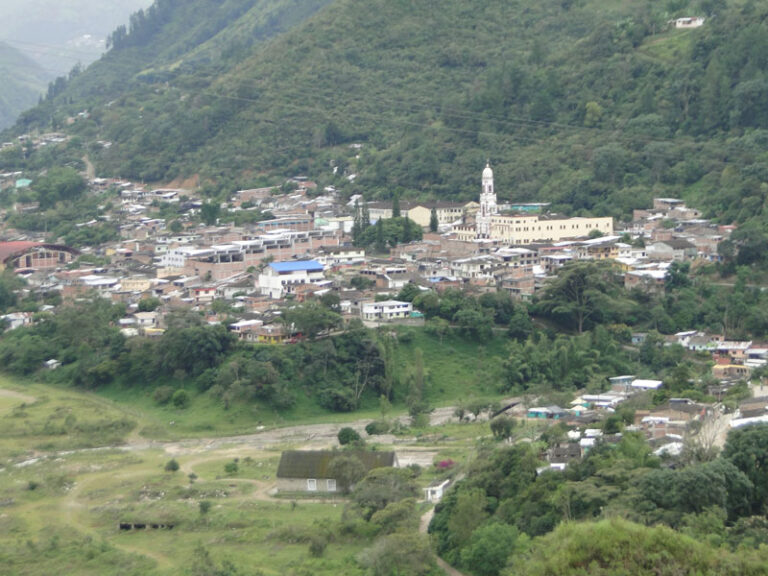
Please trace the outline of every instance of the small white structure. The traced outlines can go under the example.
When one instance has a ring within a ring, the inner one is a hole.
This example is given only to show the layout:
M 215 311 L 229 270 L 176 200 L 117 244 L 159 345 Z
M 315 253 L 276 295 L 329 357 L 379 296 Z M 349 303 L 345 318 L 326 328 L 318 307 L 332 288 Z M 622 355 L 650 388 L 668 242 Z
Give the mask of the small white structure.
M 292 261 L 271 263 L 259 277 L 259 287 L 261 294 L 268 295 L 273 299 L 278 299 L 294 292 L 297 285 L 314 284 L 324 281 L 324 266 L 313 259 L 308 261 Z
M 61 365 L 60 361 L 56 359 L 49 359 L 44 363 L 47 369 L 52 370 L 58 369 Z
M 365 303 L 362 307 L 362 319 L 367 321 L 384 322 L 409 318 L 413 312 L 413 308 L 411 302 L 404 302 L 393 300 L 388 301 Z
M 425 495 L 425 501 L 428 502 L 435 503 L 440 502 L 445 492 L 450 484 L 450 479 L 440 481 L 439 479 L 434 481 L 424 489 Z
M 663 381 L 659 380 L 636 379 L 631 384 L 632 388 L 639 390 L 656 390 L 663 385 Z
M 673 20 L 676 29 L 682 29 L 697 28 L 703 26 L 705 19 L 704 17 L 684 17 Z

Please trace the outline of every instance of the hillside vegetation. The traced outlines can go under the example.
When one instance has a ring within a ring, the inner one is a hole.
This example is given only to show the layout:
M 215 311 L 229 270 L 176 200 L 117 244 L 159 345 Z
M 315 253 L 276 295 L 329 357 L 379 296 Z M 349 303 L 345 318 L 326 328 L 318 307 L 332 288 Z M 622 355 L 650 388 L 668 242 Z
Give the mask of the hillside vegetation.
M 457 1 L 438 2 L 233 0 L 215 3 L 158 1 L 148 13 L 112 35 L 113 50 L 79 77 L 56 85 L 45 103 L 25 115 L 16 130 L 62 123 L 66 116 L 87 107 L 93 111 L 91 119 L 72 128 L 88 142 L 103 138 L 115 144 L 95 155 L 101 172 L 158 181 L 201 172 L 214 192 L 246 183 L 255 171 L 323 176 L 330 160 L 360 174 L 355 186 L 386 197 L 398 186 L 413 194 L 466 198 L 475 194 L 478 167 L 489 156 L 498 168 L 499 191 L 517 200 L 551 200 L 555 209 L 621 215 L 648 203 L 653 194 L 681 195 L 728 223 L 756 218 L 762 229 L 766 179 L 763 147 L 768 91 L 764 73 L 768 50 L 764 22 L 768 7 L 758 3 L 680 2 L 672 4 L 545 0 L 541 2 Z M 703 28 L 677 31 L 666 24 L 671 17 L 694 14 L 708 16 Z M 351 159 L 341 146 L 358 140 L 367 144 L 359 160 Z
M 0 72 L 4 79 L 0 88 L 0 128 L 5 128 L 13 124 L 20 113 L 37 103 L 45 89 L 46 81 L 46 74 L 37 64 L 14 48 L 3 42 L 0 42 Z

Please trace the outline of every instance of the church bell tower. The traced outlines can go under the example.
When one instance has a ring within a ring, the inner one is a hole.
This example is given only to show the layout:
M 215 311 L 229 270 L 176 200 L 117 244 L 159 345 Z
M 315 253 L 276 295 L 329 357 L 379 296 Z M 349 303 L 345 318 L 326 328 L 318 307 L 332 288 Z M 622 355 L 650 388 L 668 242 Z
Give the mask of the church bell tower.
M 491 218 L 498 213 L 497 202 L 497 197 L 494 188 L 494 175 L 489 162 L 488 162 L 482 174 L 482 191 L 480 195 L 480 207 L 476 219 L 477 238 L 491 238 Z

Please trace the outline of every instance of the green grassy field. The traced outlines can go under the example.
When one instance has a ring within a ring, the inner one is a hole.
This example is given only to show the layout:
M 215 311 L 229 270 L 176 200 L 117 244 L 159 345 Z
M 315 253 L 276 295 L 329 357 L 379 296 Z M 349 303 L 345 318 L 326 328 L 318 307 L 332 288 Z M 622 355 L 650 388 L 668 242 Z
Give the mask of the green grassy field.
M 172 575 L 210 573 L 228 562 L 249 574 L 286 575 L 355 575 L 364 573 L 356 557 L 373 543 L 370 537 L 345 533 L 338 528 L 346 502 L 341 497 L 308 500 L 273 494 L 280 449 L 313 447 L 309 436 L 274 443 L 268 450 L 236 438 L 214 439 L 278 426 L 330 422 L 336 425 L 360 419 L 382 417 L 373 398 L 360 412 L 333 415 L 303 397 L 292 411 L 278 414 L 259 405 L 238 405 L 227 411 L 213 397 L 193 393 L 188 409 L 159 406 L 144 392 L 116 387 L 90 392 L 0 377 L 0 565 L 2 574 L 35 576 L 57 573 L 85 575 Z M 419 330 L 403 329 L 396 350 L 397 378 L 406 379 L 406 369 L 421 349 L 425 370 L 425 396 L 436 407 L 474 398 L 493 398 L 501 374 L 502 338 L 479 346 L 448 336 L 442 341 Z M 488 423 L 451 423 L 419 430 L 397 440 L 397 449 L 425 454 L 427 463 L 452 459 L 456 467 L 447 471 L 425 464 L 418 479 L 419 485 L 459 472 L 472 462 L 478 443 L 490 442 Z M 172 525 L 174 529 L 120 530 L 120 523 Z M 311 555 L 308 545 L 313 537 L 328 540 L 321 556 Z M 398 398 L 389 417 L 405 412 L 404 402 Z M 175 473 L 164 470 L 171 458 L 180 464 Z M 210 502 L 210 510 L 201 514 L 200 502 Z
M 247 574 L 284 575 L 356 575 L 364 573 L 356 557 L 373 542 L 369 536 L 341 532 L 339 525 L 345 505 L 343 497 L 305 500 L 273 494 L 280 449 L 305 447 L 287 443 L 262 450 L 236 438 L 213 444 L 201 438 L 190 442 L 148 443 L 138 435 L 145 429 L 173 430 L 178 438 L 204 420 L 205 397 L 195 398 L 183 426 L 163 428 L 162 423 L 177 416 L 176 411 L 158 407 L 143 397 L 122 403 L 119 389 L 98 395 L 34 383 L 24 384 L 5 378 L 0 381 L 0 560 L 1 574 L 34 576 L 55 573 L 86 575 L 158 575 L 207 574 L 229 562 Z M 488 423 L 453 423 L 421 430 L 414 437 L 398 438 L 397 449 L 426 453 L 434 461 L 452 459 L 457 465 L 450 471 L 424 465 L 418 481 L 421 486 L 460 470 L 472 461 L 478 442 L 490 442 Z M 419 337 L 413 342 L 422 349 L 425 359 L 443 355 L 442 348 L 454 345 Z M 458 387 L 439 387 L 438 370 L 430 373 L 431 387 L 438 398 L 448 399 L 459 391 Z M 120 523 L 172 525 L 172 529 L 120 530 Z M 235 418 L 230 427 L 219 428 L 220 414 L 208 417 L 216 433 L 239 429 L 242 423 Z M 321 556 L 310 554 L 309 542 L 318 537 L 328 542 Z M 180 465 L 173 473 L 164 468 L 172 458 Z M 470 346 L 455 353 L 457 359 L 473 352 Z M 210 510 L 201 514 L 200 502 L 210 502 Z M 124 444 L 113 448 L 97 446 Z
M 224 478 L 223 464 L 232 459 L 220 453 L 177 458 L 183 468 L 174 473 L 163 471 L 169 455 L 159 450 L 136 452 L 82 453 L 42 461 L 20 468 L 7 469 L 0 473 L 0 501 L 4 506 L 0 519 L 0 551 L 4 574 L 49 574 L 64 565 L 68 574 L 190 574 L 202 546 L 217 565 L 226 558 L 239 567 L 256 566 L 265 574 L 360 574 L 353 557 L 368 543 L 354 540 L 331 540 L 322 558 L 314 558 L 308 553 L 307 535 L 324 533 L 339 520 L 343 507 L 336 502 L 295 504 L 270 498 L 263 490 L 273 482 L 277 456 L 253 454 L 234 477 Z M 131 523 L 172 525 L 174 529 L 119 530 L 120 523 Z M 201 515 L 199 502 L 211 502 L 210 511 Z M 198 479 L 191 484 L 188 473 L 198 474 Z
M 313 424 L 331 421 L 341 423 L 362 419 L 380 417 L 378 398 L 371 396 L 367 398 L 360 409 L 352 413 L 333 413 L 319 406 L 314 399 L 300 393 L 294 408 L 279 412 L 268 406 L 258 402 L 234 404 L 229 410 L 225 410 L 221 402 L 207 394 L 199 394 L 191 387 L 187 387 L 191 400 L 190 405 L 182 410 L 169 404 L 159 406 L 151 397 L 150 390 L 114 386 L 99 389 L 97 398 L 109 400 L 130 414 L 142 414 L 135 434 L 148 439 L 169 440 L 254 433 L 262 426 L 275 427 L 297 424 Z M 503 376 L 502 369 L 506 339 L 501 336 L 483 344 L 469 342 L 462 338 L 449 335 L 442 340 L 419 329 L 402 328 L 398 330 L 402 343 L 395 348 L 395 362 L 397 377 L 403 383 L 406 379 L 408 367 L 413 365 L 417 349 L 422 351 L 425 371 L 425 397 L 432 407 L 448 405 L 473 398 L 499 398 L 498 385 Z M 404 385 L 394 399 L 393 408 L 395 412 L 406 412 Z
M 418 350 L 422 351 L 426 377 L 426 397 L 433 406 L 447 405 L 474 397 L 499 397 L 498 386 L 503 377 L 502 370 L 507 340 L 500 336 L 486 343 L 472 342 L 454 335 L 448 335 L 442 340 L 421 330 L 405 328 L 398 331 L 400 340 L 406 342 L 396 347 L 396 361 L 399 379 L 404 379 L 409 366 L 413 365 Z
M 30 383 L 22 384 L 0 375 L 0 451 L 7 454 L 20 454 L 33 450 L 65 450 L 94 447 L 122 443 L 138 426 L 138 419 L 134 411 L 119 406 L 96 395 Z

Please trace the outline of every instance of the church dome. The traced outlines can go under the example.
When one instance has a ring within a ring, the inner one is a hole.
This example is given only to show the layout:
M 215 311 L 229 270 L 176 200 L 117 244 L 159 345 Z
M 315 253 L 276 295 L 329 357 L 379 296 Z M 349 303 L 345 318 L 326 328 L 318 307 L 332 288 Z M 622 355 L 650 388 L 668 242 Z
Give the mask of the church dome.
M 482 178 L 485 179 L 493 179 L 493 171 L 491 168 L 489 163 L 488 163 L 483 171 Z

